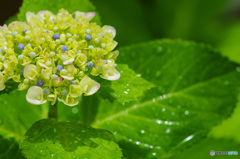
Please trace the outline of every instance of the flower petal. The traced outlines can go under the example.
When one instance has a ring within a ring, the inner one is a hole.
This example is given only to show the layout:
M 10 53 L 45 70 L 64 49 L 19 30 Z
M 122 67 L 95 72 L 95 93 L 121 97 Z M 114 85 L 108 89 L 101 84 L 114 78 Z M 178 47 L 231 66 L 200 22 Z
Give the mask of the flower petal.
M 37 76 L 38 72 L 37 74 L 37 67 L 35 65 L 31 64 L 26 66 L 25 66 L 24 70 L 23 75 L 26 79 L 34 80 Z
M 0 72 L 0 91 L 4 90 L 6 86 L 4 84 L 4 74 L 3 76 L 2 72 Z
M 109 33 L 113 38 L 116 36 L 116 29 L 113 27 L 108 25 L 104 25 L 102 28 L 105 32 Z
M 83 78 L 80 82 L 81 87 L 82 85 L 83 91 L 85 94 L 86 95 L 91 95 L 97 92 L 100 87 L 100 84 L 88 77 L 84 77 L 86 78 Z
M 43 99 L 43 93 L 44 93 L 42 88 L 38 86 L 33 86 L 29 88 L 26 96 L 26 100 L 31 104 L 38 105 L 43 104 L 47 101 Z
M 64 100 L 62 100 L 63 103 L 69 106 L 74 106 L 78 104 L 79 102 L 79 100 L 75 98 L 72 97 L 71 98 L 68 94 Z
M 109 80 L 118 80 L 120 77 L 120 73 L 115 69 L 115 65 L 113 64 L 105 64 L 102 68 L 102 75 L 100 75 L 101 78 Z
M 76 11 L 75 14 L 75 18 L 77 19 L 81 19 L 82 18 L 88 20 L 86 21 L 91 21 L 94 17 L 96 14 L 95 12 L 84 12 Z

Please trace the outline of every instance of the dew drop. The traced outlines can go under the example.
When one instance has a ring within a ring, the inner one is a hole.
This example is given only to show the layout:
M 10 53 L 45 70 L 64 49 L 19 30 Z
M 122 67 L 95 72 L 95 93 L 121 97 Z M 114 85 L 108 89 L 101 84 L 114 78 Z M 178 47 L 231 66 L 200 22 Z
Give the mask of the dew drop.
M 137 77 L 141 77 L 141 74 L 138 74 Z
M 162 108 L 163 113 L 166 109 L 167 108 Z
M 73 109 L 72 107 L 72 112 L 73 114 L 77 114 L 78 112 L 78 108 L 74 107 Z
M 126 91 L 123 92 L 126 94 L 128 94 L 128 92 Z
M 189 113 L 189 111 L 185 111 L 185 115 L 188 115 Z
M 144 133 L 146 132 L 143 130 L 141 130 L 142 135 Z
M 224 83 L 224 85 L 229 85 L 230 82 L 227 80 L 225 80 Z
M 154 98 L 153 97 L 152 102 L 156 102 L 156 99 Z
M 156 123 L 161 124 L 162 124 L 162 120 L 156 120 Z
M 132 139 L 129 139 L 129 142 L 132 142 Z
M 239 72 L 240 72 L 240 67 L 236 67 L 236 71 Z
M 190 140 L 195 136 L 193 135 L 191 135 L 189 136 L 182 141 L 185 142 L 186 142 Z
M 161 52 L 162 51 L 162 47 L 160 46 L 158 46 L 157 49 L 158 52 Z
M 169 127 L 166 131 L 166 133 L 171 133 L 169 132 L 171 131 Z
M 136 141 L 136 144 L 139 145 L 141 143 L 138 141 Z
M 157 154 L 155 152 L 151 155 L 155 156 Z
M 151 150 L 153 147 L 151 144 L 150 146 Z

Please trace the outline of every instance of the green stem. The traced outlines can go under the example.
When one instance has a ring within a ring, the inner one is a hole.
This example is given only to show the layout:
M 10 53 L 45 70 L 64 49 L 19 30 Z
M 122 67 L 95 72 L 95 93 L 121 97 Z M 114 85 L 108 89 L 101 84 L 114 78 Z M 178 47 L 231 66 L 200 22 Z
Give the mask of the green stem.
M 57 111 L 58 101 L 57 99 L 54 105 L 51 105 L 51 102 L 49 102 L 49 109 L 48 118 L 55 118 L 57 121 Z

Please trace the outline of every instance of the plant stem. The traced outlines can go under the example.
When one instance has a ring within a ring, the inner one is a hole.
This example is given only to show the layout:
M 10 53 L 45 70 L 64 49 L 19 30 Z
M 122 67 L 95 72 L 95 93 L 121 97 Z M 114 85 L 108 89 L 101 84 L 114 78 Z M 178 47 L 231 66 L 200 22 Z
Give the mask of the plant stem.
M 58 101 L 57 99 L 54 105 L 51 105 L 51 102 L 49 102 L 49 109 L 48 118 L 55 118 L 57 121 L 57 111 Z

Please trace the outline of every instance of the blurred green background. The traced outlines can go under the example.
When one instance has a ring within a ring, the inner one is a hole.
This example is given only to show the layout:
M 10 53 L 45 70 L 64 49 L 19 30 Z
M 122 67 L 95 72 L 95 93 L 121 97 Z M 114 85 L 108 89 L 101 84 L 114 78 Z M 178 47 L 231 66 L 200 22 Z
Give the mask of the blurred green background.
M 168 38 L 189 40 L 208 44 L 215 48 L 225 56 L 234 61 L 240 63 L 240 0 L 118 0 L 91 0 L 100 14 L 103 24 L 111 25 L 115 27 L 117 31 L 116 41 L 119 43 L 118 47 L 161 38 Z M 209 137 L 191 148 L 175 156 L 175 158 L 204 158 L 226 158 L 226 156 L 217 156 L 211 157 L 209 154 L 211 150 L 221 151 L 230 150 L 240 151 L 240 102 L 235 109 L 234 113 L 226 120 L 219 125 L 218 125 L 209 133 Z M 232 156 L 229 158 L 240 158 L 236 156 Z M 2 7 L 6 9 L 10 7 Z
M 181 39 L 195 41 L 199 43 L 205 43 L 210 45 L 215 49 L 222 53 L 223 55 L 236 62 L 240 62 L 240 0 L 123 0 L 119 1 L 105 0 L 91 0 L 100 14 L 103 24 L 113 25 L 117 31 L 116 41 L 119 41 L 119 47 L 135 43 L 144 42 L 155 39 L 166 38 Z M 209 134 L 209 137 L 188 150 L 174 156 L 174 158 L 200 158 L 225 158 L 230 156 L 209 156 L 210 150 L 221 151 L 233 150 L 240 152 L 240 102 L 231 117 L 215 127 Z M 239 154 L 238 156 L 232 156 L 229 158 L 239 158 Z

